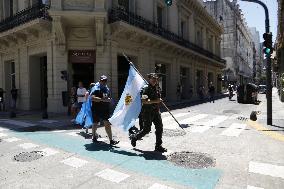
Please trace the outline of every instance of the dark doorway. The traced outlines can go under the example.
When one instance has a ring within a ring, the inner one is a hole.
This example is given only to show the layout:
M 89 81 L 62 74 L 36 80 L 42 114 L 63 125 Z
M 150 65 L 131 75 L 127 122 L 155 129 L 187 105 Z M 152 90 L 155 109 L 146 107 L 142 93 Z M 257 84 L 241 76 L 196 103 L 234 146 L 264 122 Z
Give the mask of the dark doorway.
M 118 80 L 118 97 L 120 97 L 124 89 L 128 76 L 130 66 L 128 62 L 125 58 L 124 56 L 118 56 L 117 58 L 117 62 L 118 66 L 117 64 Z
M 42 56 L 44 57 L 40 57 L 40 68 L 41 72 L 40 76 L 41 86 L 41 108 L 42 110 L 46 110 L 47 108 L 48 89 L 47 78 L 47 56 Z
M 90 63 L 74 63 L 72 64 L 73 74 L 73 81 L 72 86 L 78 86 L 78 82 L 81 81 L 83 82 L 85 88 L 88 89 L 90 83 L 96 82 L 94 80 L 94 64 Z

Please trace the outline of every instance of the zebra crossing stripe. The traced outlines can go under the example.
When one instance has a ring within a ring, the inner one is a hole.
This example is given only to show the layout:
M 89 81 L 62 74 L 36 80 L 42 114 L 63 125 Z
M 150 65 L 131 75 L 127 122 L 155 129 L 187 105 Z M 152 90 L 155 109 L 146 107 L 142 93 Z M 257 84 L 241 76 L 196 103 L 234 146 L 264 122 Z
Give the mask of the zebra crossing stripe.
M 175 118 L 184 117 L 182 116 L 189 115 L 189 113 L 188 113 L 180 113 L 176 114 L 173 114 Z M 164 118 L 162 118 L 162 121 L 169 121 L 174 120 L 172 116 L 170 114 Z
M 202 126 L 197 126 L 192 128 L 191 131 L 192 132 L 198 133 L 202 133 L 208 130 L 213 126 L 215 126 L 221 123 L 227 119 L 229 117 L 225 116 L 218 116 L 213 119 L 203 123 Z
M 114 170 L 108 169 L 104 169 L 106 170 L 103 170 L 97 173 L 96 176 L 100 177 L 104 179 L 112 182 L 119 183 L 129 177 L 131 176 L 127 174 L 125 174 Z
M 61 162 L 65 164 L 75 168 L 79 168 L 83 166 L 88 163 L 86 160 L 84 160 L 74 157 L 70 157 L 72 158 L 68 158 L 62 161 Z
M 0 132 L 5 131 L 8 129 L 1 128 L 0 126 Z
M 247 188 L 248 189 L 265 189 L 263 188 L 257 187 L 248 185 Z
M 284 166 L 279 166 L 270 164 L 262 163 L 251 161 L 249 164 L 249 172 L 265 175 L 271 176 L 274 177 L 279 177 L 284 179 Z
M 4 137 L 8 136 L 8 135 L 4 133 L 0 133 L 0 137 Z
M 197 115 L 196 115 L 192 117 L 184 119 L 181 121 L 181 124 L 191 124 L 191 123 L 199 120 L 202 119 L 206 118 L 208 115 L 209 114 L 199 114 Z
M 246 125 L 246 124 L 233 123 L 232 125 L 231 123 L 231 126 L 222 132 L 221 135 L 228 136 L 233 136 L 235 137 L 239 136 L 241 132 L 245 129 Z
M 37 147 L 40 146 L 32 143 L 25 143 L 23 144 L 19 144 L 18 146 L 24 149 L 28 149 Z
M 40 150 L 44 156 L 49 156 L 54 155 L 58 153 L 59 153 L 59 152 L 51 148 L 46 148 L 41 150 Z
M 164 185 L 163 185 L 156 183 L 154 184 L 149 188 L 147 189 L 175 189 Z
M 10 143 L 13 142 L 20 141 L 21 139 L 14 137 L 5 139 L 3 140 Z

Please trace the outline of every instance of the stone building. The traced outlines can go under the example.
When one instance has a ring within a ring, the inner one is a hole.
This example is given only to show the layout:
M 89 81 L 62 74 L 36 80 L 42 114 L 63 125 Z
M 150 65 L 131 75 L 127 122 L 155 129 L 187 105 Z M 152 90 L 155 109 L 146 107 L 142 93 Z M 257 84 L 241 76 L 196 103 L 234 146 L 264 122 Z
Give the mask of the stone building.
M 204 4 L 209 13 L 224 27 L 224 34 L 222 35 L 221 50 L 221 57 L 225 59 L 227 63 L 227 66 L 224 72 L 225 79 L 226 79 L 231 83 L 242 83 L 251 81 L 253 76 L 253 42 L 251 34 L 244 19 L 238 4 L 236 0 L 231 1 L 227 0 L 216 0 L 214 1 L 208 1 L 204 2 Z
M 262 44 L 260 42 L 260 35 L 259 31 L 257 31 L 255 27 L 254 27 L 249 28 L 249 29 L 251 33 L 254 45 L 254 56 L 255 54 L 254 61 L 254 67 L 253 72 L 255 77 L 254 78 L 256 83 L 258 83 L 263 74 L 266 74 L 262 70 L 264 66 L 263 61 L 264 63 L 263 57 Z
M 276 46 L 276 61 L 275 70 L 277 73 L 279 82 L 278 83 L 279 92 L 281 101 L 284 102 L 284 1 L 282 0 L 278 0 L 278 21 L 277 38 L 275 48 Z
M 209 82 L 213 82 L 218 92 L 221 92 L 221 73 L 226 61 L 220 58 L 220 45 L 222 28 L 206 11 L 199 0 L 184 0 L 174 1 L 170 7 L 166 6 L 163 0 L 147 0 L 147 4 L 141 0 L 50 0 L 43 3 L 37 0 L 0 0 L 0 87 L 6 91 L 5 96 L 7 104 L 10 97 L 10 91 L 12 87 L 18 88 L 18 96 L 17 107 L 26 110 L 39 110 L 47 107 L 48 112 L 66 112 L 66 108 L 63 104 L 62 92 L 69 90 L 71 86 L 76 86 L 79 81 L 83 81 L 86 87 L 92 82 L 97 81 L 100 75 L 104 74 L 108 76 L 108 84 L 111 89 L 114 99 L 118 100 L 123 90 L 128 73 L 129 65 L 123 55 L 124 52 L 132 61 L 144 77 L 148 73 L 157 70 L 161 73 L 160 85 L 162 89 L 162 95 L 166 101 L 174 101 L 182 99 L 192 100 L 197 98 L 197 90 L 200 85 L 207 87 Z M 179 96 L 177 93 L 179 85 L 181 90 Z

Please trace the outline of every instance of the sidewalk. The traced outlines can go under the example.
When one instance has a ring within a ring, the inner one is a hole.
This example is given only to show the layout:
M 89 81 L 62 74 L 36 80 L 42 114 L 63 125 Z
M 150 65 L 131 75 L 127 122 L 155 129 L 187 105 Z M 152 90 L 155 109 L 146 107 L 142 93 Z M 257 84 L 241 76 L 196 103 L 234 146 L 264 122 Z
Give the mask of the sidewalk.
M 277 88 L 273 88 L 272 93 L 272 126 L 267 125 L 267 104 L 266 95 L 260 95 L 259 100 L 260 98 L 261 103 L 259 107 L 258 106 L 257 111 L 261 111 L 261 114 L 256 117 L 258 117 L 257 122 L 263 125 L 271 128 L 272 127 L 277 130 L 284 131 L 284 103 L 280 101 L 279 97 L 277 93 Z

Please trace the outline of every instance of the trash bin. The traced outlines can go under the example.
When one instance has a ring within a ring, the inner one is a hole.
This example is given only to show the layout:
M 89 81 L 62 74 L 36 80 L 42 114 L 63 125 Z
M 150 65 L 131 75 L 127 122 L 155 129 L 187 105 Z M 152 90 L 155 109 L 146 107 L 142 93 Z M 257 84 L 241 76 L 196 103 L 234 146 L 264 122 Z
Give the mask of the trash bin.
M 249 84 L 246 84 L 238 86 L 237 91 L 237 102 L 240 103 L 253 103 L 253 104 L 257 103 L 258 91 L 258 86 L 252 83 L 247 83 Z

